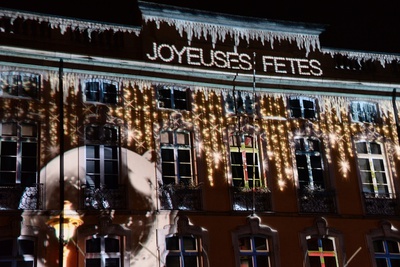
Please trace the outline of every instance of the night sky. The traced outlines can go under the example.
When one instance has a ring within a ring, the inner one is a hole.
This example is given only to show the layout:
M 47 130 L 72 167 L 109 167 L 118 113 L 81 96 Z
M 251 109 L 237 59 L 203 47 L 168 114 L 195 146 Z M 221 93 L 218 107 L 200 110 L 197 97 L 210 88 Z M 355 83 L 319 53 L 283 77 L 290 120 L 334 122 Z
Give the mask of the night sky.
M 384 52 L 400 54 L 400 5 L 395 1 L 381 1 L 377 0 L 367 1 L 356 1 L 348 0 L 326 1 L 277 0 L 273 1 L 263 0 L 248 0 L 244 1 L 232 0 L 228 1 L 208 0 L 150 0 L 154 2 L 230 14 L 264 18 L 272 20 L 297 21 L 305 23 L 315 23 L 325 25 L 326 31 L 320 37 L 322 47 L 344 48 L 357 51 L 362 50 L 373 52 Z M 129 1 L 125 0 L 99 1 L 87 0 L 0 0 L 0 6 L 13 9 L 20 9 L 69 17 L 131 25 L 140 25 L 140 15 L 136 0 Z

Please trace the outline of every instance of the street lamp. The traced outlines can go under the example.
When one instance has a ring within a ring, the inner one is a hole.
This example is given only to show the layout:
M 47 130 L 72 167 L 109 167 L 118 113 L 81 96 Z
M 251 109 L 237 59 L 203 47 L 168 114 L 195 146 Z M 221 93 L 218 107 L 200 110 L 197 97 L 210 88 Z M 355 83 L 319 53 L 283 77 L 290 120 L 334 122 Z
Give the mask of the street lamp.
M 57 215 L 50 218 L 47 222 L 49 226 L 55 229 L 56 236 L 59 240 L 60 244 L 62 242 L 63 248 L 62 255 L 62 259 L 61 256 L 59 260 L 60 262 L 60 266 L 66 266 L 66 259 L 68 255 L 69 251 L 66 247 L 70 239 L 72 239 L 75 233 L 77 227 L 83 224 L 83 222 L 77 213 L 70 208 L 72 204 L 68 201 L 64 201 L 64 209 L 60 212 L 62 212 L 61 216 Z M 65 214 L 64 210 L 67 210 L 67 214 Z

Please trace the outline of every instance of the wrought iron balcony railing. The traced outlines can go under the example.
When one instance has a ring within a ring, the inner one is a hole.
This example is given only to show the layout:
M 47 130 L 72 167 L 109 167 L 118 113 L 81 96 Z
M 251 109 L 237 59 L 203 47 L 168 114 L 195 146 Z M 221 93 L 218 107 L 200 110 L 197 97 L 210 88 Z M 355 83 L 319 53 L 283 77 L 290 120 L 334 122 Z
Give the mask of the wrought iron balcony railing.
M 336 194 L 334 190 L 318 190 L 304 189 L 300 189 L 298 192 L 299 206 L 300 212 L 307 213 L 337 213 L 335 196 Z
M 43 209 L 43 184 L 33 184 L 29 186 L 25 186 L 18 184 L 13 185 L 4 185 L 0 186 L 0 210 L 38 210 Z
M 122 185 L 119 185 L 118 188 L 106 188 L 105 186 L 97 187 L 87 186 L 83 185 L 82 188 L 82 192 L 83 196 L 81 199 L 81 208 L 88 210 L 99 210 L 110 209 L 121 210 L 126 208 L 126 187 Z
M 174 185 L 170 184 L 168 185 L 163 185 L 159 187 L 160 208 L 164 210 L 202 210 L 202 190 L 200 186 L 196 186 Z
M 395 194 L 389 194 L 391 193 L 383 194 L 367 193 L 363 193 L 365 210 L 366 214 L 371 215 L 400 215 L 399 208 L 399 200 L 397 199 Z
M 231 187 L 232 206 L 233 210 L 238 211 L 261 211 L 263 212 L 268 211 L 272 211 L 271 193 L 268 189 L 264 188 L 255 188 Z

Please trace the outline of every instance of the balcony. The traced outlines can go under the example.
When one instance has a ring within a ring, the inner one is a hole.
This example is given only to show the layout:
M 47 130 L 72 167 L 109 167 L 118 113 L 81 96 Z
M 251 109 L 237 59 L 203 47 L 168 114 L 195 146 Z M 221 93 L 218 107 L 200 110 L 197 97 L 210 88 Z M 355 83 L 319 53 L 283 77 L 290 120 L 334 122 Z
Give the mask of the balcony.
M 169 184 L 160 186 L 159 191 L 160 202 L 162 210 L 202 210 L 202 190 L 200 186 L 195 186 L 175 185 Z
M 232 206 L 233 210 L 238 211 L 259 211 L 261 212 L 272 211 L 271 192 L 266 188 L 253 188 L 235 187 L 231 187 Z
M 334 190 L 316 189 L 317 190 L 305 189 L 300 189 L 298 192 L 299 206 L 300 212 L 305 213 L 337 213 L 336 207 L 335 196 L 336 194 Z
M 365 209 L 366 214 L 369 215 L 398 215 L 400 214 L 399 209 L 399 202 L 395 195 L 396 194 L 381 194 L 367 193 L 363 193 Z
M 116 188 L 106 188 L 105 186 L 97 187 L 82 186 L 81 191 L 83 195 L 81 199 L 81 208 L 88 210 L 103 210 L 108 209 L 121 210 L 126 208 L 126 186 L 121 185 Z
M 0 186 L 0 210 L 38 210 L 43 209 L 43 184 L 34 184 L 30 186 L 25 186 L 18 184 L 14 185 L 4 185 Z

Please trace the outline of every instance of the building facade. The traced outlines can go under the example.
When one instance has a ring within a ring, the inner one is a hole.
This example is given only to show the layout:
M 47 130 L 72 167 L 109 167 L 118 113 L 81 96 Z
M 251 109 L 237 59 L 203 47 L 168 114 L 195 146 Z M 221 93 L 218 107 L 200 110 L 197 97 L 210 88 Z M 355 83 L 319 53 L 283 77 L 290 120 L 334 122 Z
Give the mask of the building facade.
M 125 267 L 129 266 L 192 267 L 229 266 L 239 267 L 334 266 L 363 266 L 367 267 L 400 266 L 399 175 L 400 158 L 397 90 L 400 86 L 399 56 L 390 54 L 340 50 L 321 46 L 319 38 L 324 26 L 242 17 L 140 2 L 139 25 L 122 25 L 8 9 L 0 9 L 0 245 L 0 266 L 50 266 Z M 65 223 L 58 232 L 57 222 Z M 70 225 L 76 228 L 70 235 Z

